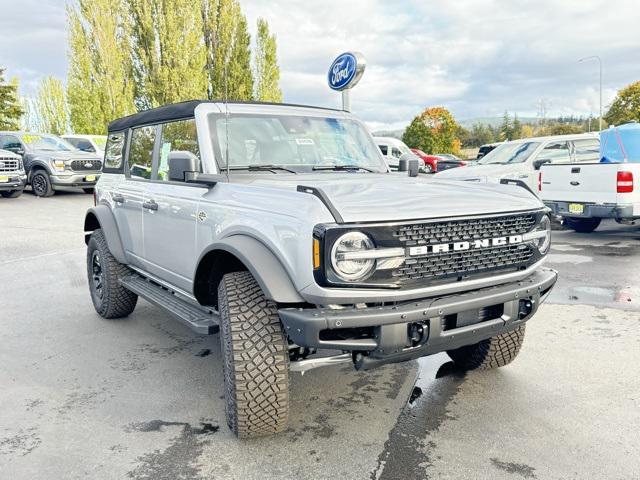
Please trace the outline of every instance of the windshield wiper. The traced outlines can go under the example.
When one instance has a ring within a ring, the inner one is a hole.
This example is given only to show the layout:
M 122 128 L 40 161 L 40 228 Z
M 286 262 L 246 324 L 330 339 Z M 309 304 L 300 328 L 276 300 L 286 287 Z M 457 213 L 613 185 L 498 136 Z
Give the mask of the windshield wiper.
M 291 169 L 282 166 L 270 164 L 259 164 L 261 165 L 238 166 L 234 167 L 230 167 L 230 170 L 237 170 L 260 171 L 267 171 L 280 170 L 292 173 L 297 174 L 297 172 Z
M 357 165 L 321 165 L 317 166 L 313 166 L 312 170 L 317 171 L 324 170 L 341 171 L 358 170 L 362 170 L 373 173 L 379 173 L 378 171 Z

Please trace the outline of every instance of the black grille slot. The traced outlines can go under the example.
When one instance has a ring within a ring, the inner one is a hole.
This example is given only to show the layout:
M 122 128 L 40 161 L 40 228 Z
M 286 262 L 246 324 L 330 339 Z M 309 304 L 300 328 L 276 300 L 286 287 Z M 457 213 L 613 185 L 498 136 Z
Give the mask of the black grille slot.
M 416 282 L 422 279 L 435 280 L 449 278 L 461 278 L 498 270 L 515 270 L 529 265 L 535 258 L 535 252 L 531 245 L 523 243 L 474 247 L 464 250 L 431 253 L 420 256 L 409 257 L 402 266 L 392 271 L 392 276 L 404 284 Z M 405 247 L 449 244 L 456 242 L 469 242 L 523 234 L 532 230 L 536 223 L 536 214 L 521 214 L 508 216 L 405 225 L 398 227 L 393 234 Z
M 77 171 L 96 171 L 101 169 L 102 162 L 98 160 L 75 160 L 71 162 L 71 166 L 72 170 Z
M 19 161 L 15 159 L 4 158 L 0 157 L 0 172 L 12 172 L 18 170 Z

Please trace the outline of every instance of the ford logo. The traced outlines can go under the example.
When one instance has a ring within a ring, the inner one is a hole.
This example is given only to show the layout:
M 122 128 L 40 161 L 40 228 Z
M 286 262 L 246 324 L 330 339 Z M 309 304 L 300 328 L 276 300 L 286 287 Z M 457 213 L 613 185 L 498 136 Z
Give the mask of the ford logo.
M 92 168 L 93 166 L 94 165 L 90 162 L 88 162 L 84 164 L 84 167 L 87 168 Z
M 354 87 L 361 77 L 365 67 L 364 57 L 357 52 L 345 52 L 337 57 L 332 64 L 328 73 L 328 83 L 331 89 L 339 91 Z

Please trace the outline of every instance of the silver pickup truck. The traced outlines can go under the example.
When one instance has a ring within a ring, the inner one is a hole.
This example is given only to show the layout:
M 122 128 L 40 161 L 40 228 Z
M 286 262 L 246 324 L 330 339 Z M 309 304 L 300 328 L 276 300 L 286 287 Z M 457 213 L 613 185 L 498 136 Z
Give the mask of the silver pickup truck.
M 220 333 L 228 426 L 240 437 L 272 434 L 286 429 L 289 409 L 289 373 L 348 361 L 361 370 L 445 351 L 463 369 L 502 367 L 516 357 L 522 343 L 526 325 L 557 280 L 556 271 L 542 267 L 550 246 L 550 221 L 545 206 L 528 191 L 520 187 L 440 181 L 401 172 L 390 172 L 365 126 L 347 112 L 309 107 L 251 103 L 221 103 L 196 101 L 165 106 L 113 121 L 110 125 L 103 172 L 96 188 L 96 205 L 87 212 L 84 225 L 90 293 L 95 309 L 104 319 L 131 315 L 139 296 L 159 306 L 200 334 Z

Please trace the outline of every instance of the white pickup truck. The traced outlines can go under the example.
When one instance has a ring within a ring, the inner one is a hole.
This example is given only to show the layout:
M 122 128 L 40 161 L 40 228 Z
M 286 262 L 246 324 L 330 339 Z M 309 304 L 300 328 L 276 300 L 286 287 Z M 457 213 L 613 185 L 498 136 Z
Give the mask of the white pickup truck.
M 555 215 L 562 217 L 566 225 L 578 232 L 587 233 L 594 231 L 599 225 L 603 218 L 612 218 L 621 223 L 631 223 L 640 218 L 640 125 L 634 121 L 617 127 L 613 126 L 600 132 L 598 163 L 569 164 L 565 162 L 552 162 L 541 166 L 538 178 L 538 195 Z

